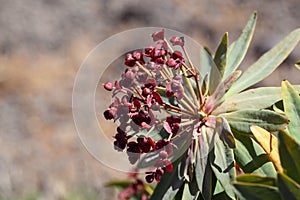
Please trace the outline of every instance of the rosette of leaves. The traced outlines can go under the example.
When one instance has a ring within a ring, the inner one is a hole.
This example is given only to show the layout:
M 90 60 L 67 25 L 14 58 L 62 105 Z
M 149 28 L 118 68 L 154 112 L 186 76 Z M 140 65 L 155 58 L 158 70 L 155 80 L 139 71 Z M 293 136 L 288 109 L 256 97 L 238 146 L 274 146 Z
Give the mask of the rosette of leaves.
M 201 91 L 197 96 L 202 98 L 203 105 L 199 112 L 202 118 L 208 118 L 216 125 L 209 127 L 204 126 L 201 134 L 194 138 L 193 148 L 189 148 L 179 159 L 173 163 L 173 171 L 165 173 L 155 188 L 150 198 L 151 199 L 237 199 L 236 191 L 231 183 L 235 180 L 236 173 L 253 173 L 261 176 L 276 177 L 276 169 L 272 164 L 269 156 L 254 138 L 250 128 L 253 124 L 268 131 L 273 132 L 283 129 L 288 125 L 289 120 L 287 116 L 268 108 L 282 99 L 280 87 L 264 87 L 246 90 L 272 73 L 286 58 L 300 41 L 300 29 L 294 30 L 280 42 L 262 56 L 243 73 L 238 68 L 245 56 L 254 32 L 257 15 L 253 13 L 239 38 L 228 46 L 228 34 L 225 33 L 215 53 L 211 53 L 206 47 L 201 53 L 201 60 L 198 79 Z M 213 133 L 221 138 L 213 146 L 207 157 L 201 157 L 203 149 L 201 136 Z M 289 184 L 289 178 L 283 175 L 281 179 L 284 185 Z M 193 89 L 197 93 L 197 83 L 190 81 Z M 281 132 L 280 137 L 289 137 Z M 298 86 L 294 88 L 299 92 L 300 88 Z
M 269 177 L 251 174 L 247 174 L 237 177 L 237 180 L 233 183 L 241 199 L 261 199 L 265 200 L 272 199 L 295 200 L 300 199 L 300 132 L 299 134 L 300 126 L 300 98 L 299 93 L 288 81 L 282 81 L 282 95 L 283 101 L 277 103 L 273 106 L 277 112 L 285 112 L 286 116 L 290 119 L 290 123 L 285 130 L 280 130 L 277 137 L 262 128 L 253 126 L 251 128 L 256 140 L 264 150 L 272 162 L 274 167 L 277 171 L 277 177 Z

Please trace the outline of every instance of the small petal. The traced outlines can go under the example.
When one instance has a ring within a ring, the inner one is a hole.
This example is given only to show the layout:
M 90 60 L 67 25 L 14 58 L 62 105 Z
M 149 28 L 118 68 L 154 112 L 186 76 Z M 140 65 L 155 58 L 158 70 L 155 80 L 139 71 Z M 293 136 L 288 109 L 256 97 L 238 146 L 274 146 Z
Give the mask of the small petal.
M 154 42 L 158 41 L 159 40 L 164 40 L 164 29 L 161 30 L 161 31 L 153 33 L 152 36 Z
M 180 46 L 184 46 L 184 37 L 183 37 L 174 36 L 170 38 L 170 42 L 171 42 L 173 46 L 179 45 Z

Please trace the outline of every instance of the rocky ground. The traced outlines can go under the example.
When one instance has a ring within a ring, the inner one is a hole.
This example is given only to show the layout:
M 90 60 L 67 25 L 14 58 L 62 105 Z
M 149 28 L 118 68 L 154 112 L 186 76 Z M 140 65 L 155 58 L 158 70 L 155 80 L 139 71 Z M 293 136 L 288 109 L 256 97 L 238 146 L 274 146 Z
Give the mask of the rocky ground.
M 40 199 L 112 199 L 116 197 L 115 191 L 102 187 L 105 182 L 126 176 L 122 173 L 104 166 L 93 158 L 84 148 L 77 135 L 72 116 L 72 88 L 76 73 L 81 63 L 92 48 L 100 42 L 113 34 L 132 28 L 148 26 L 160 26 L 170 28 L 185 33 L 204 45 L 215 49 L 224 32 L 228 30 L 230 42 L 238 36 L 250 15 L 254 10 L 258 10 L 258 20 L 256 32 L 246 61 L 242 64 L 243 69 L 291 31 L 300 26 L 300 5 L 298 0 L 267 0 L 263 1 L 229 0 L 218 1 L 212 0 L 163 1 L 159 0 L 146 1 L 130 0 L 88 0 L 84 1 L 70 0 L 39 0 L 11 1 L 0 0 L 0 134 L 0 196 L 4 199 L 27 199 L 32 196 L 36 196 Z M 280 85 L 281 79 L 287 79 L 294 83 L 300 83 L 295 74 L 294 62 L 300 58 L 300 45 L 276 72 L 261 84 L 268 85 Z M 108 156 L 111 149 L 107 149 Z

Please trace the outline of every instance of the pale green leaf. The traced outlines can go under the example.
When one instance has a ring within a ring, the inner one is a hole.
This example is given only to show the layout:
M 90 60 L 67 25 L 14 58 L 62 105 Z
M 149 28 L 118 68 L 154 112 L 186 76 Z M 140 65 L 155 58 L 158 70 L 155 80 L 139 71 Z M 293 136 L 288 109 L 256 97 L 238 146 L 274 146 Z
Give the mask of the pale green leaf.
M 281 196 L 283 200 L 300 200 L 300 185 L 293 180 L 289 177 L 282 173 L 279 173 L 278 176 L 278 186 Z
M 253 138 L 249 137 L 249 135 L 241 134 L 235 131 L 233 131 L 236 139 L 236 147 L 234 150 L 235 160 L 237 163 L 245 173 L 251 173 L 261 175 L 263 176 L 276 177 L 276 172 L 274 167 L 270 161 L 269 157 L 264 151 L 262 148 Z
M 222 38 L 221 42 L 218 47 L 215 54 L 214 59 L 214 61 L 219 71 L 221 77 L 223 77 L 225 69 L 227 57 L 227 53 L 228 37 L 228 33 L 226 32 Z
M 280 196 L 278 189 L 275 187 L 270 186 L 262 184 L 252 183 L 236 182 L 232 185 L 238 190 L 238 193 L 241 199 L 244 200 L 279 200 L 281 199 Z
M 257 83 L 265 78 L 273 72 L 286 58 L 296 46 L 300 40 L 300 28 L 293 31 L 286 37 L 271 49 L 262 56 L 253 64 L 246 70 L 238 80 L 225 95 L 227 97 L 231 96 Z
M 285 113 L 290 121 L 288 125 L 288 131 L 292 137 L 293 136 L 299 143 L 300 141 L 300 131 L 299 133 L 300 127 L 300 98 L 299 94 L 294 88 L 288 81 L 283 81 L 282 84 L 282 94 L 284 109 Z
M 245 133 L 251 133 L 250 126 L 253 125 L 259 126 L 269 131 L 275 131 L 285 127 L 288 121 L 286 117 L 284 115 L 268 110 L 258 110 L 251 109 L 247 110 L 242 110 L 229 113 L 223 114 L 220 116 L 224 116 L 227 120 L 232 128 L 240 132 Z
M 254 174 L 242 174 L 244 175 L 237 176 L 236 181 L 240 182 L 253 183 L 261 184 L 265 185 L 272 186 L 276 187 L 277 186 L 276 179 L 272 177 L 267 177 Z
M 250 89 L 225 99 L 225 101 L 213 111 L 213 114 L 216 115 L 222 113 L 230 112 L 245 109 L 260 109 L 267 108 L 271 106 L 282 99 L 281 91 L 281 87 L 259 87 L 261 88 Z M 300 93 L 300 86 L 298 85 L 293 87 Z
M 229 46 L 228 50 L 228 54 L 227 61 L 224 74 L 223 79 L 224 80 L 237 69 L 240 64 L 244 58 L 245 56 L 251 41 L 255 27 L 257 16 L 256 12 L 254 13 L 253 13 L 239 38 L 233 43 Z
M 233 154 L 233 150 L 227 147 L 220 141 L 217 141 L 215 145 L 214 150 L 214 154 L 211 154 L 210 157 L 212 169 L 216 177 L 221 184 L 223 188 L 226 193 L 230 198 L 235 199 L 235 194 L 233 188 L 231 184 L 235 177 L 234 158 Z
M 293 138 L 288 134 L 284 131 L 279 131 L 278 135 L 279 139 L 279 153 L 281 161 L 281 164 L 283 168 L 285 173 L 290 177 L 300 183 L 300 144 L 296 142 L 294 138 Z

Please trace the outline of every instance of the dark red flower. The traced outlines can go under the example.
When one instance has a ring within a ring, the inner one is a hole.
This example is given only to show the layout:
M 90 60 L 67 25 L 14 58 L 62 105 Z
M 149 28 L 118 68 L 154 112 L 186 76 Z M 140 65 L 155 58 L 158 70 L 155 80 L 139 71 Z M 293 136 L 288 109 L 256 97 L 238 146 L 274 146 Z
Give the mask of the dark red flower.
M 180 126 L 181 118 L 172 116 L 166 118 L 166 123 L 164 124 L 164 128 L 167 132 L 171 134 L 171 133 L 175 135 L 178 131 Z
M 112 82 L 107 82 L 103 84 L 104 88 L 108 91 L 112 91 L 113 87 L 114 87 Z
M 149 115 L 149 114 L 146 113 L 142 110 L 141 109 L 138 113 L 134 114 L 131 118 L 134 123 L 140 126 L 142 126 L 142 124 L 143 122 L 149 125 L 151 123 L 151 119 Z
M 126 147 L 128 139 L 128 137 L 127 137 L 125 132 L 119 127 L 118 126 L 117 131 L 118 132 L 114 137 L 116 141 L 114 141 L 114 145 L 115 149 L 119 151 L 123 151 Z
M 145 178 L 148 183 L 152 183 L 154 179 L 154 174 L 153 173 L 148 175 L 145 177 Z
M 148 139 L 144 137 L 139 137 L 141 138 L 137 138 L 137 140 L 139 147 L 141 151 L 141 153 L 146 153 L 150 152 L 151 148 L 151 145 Z
M 135 65 L 136 61 L 133 57 L 133 55 L 129 53 L 126 55 L 125 61 L 125 65 L 130 66 L 128 67 L 133 67 Z
M 125 58 L 125 65 L 131 67 L 135 66 L 136 62 L 141 62 L 139 63 L 143 64 L 145 63 L 143 59 L 143 55 L 142 53 L 138 51 L 134 51 L 132 54 L 130 53 L 127 54 Z
M 180 46 L 184 46 L 184 37 L 173 36 L 170 38 L 170 42 L 171 42 L 173 46 L 179 45 Z
M 182 99 L 184 94 L 183 86 L 182 86 L 180 74 L 179 76 L 178 74 L 174 76 L 173 80 L 168 83 L 166 87 L 166 96 L 169 97 L 175 96 L 178 100 Z
M 172 163 L 168 160 L 166 160 L 164 161 L 165 167 L 165 168 L 168 172 L 172 172 L 173 171 L 173 167 Z
M 143 55 L 147 57 L 151 57 L 151 53 L 154 48 L 155 47 L 149 46 L 148 47 L 144 49 L 144 51 Z
M 181 67 L 183 62 L 184 62 L 184 60 L 182 56 L 182 53 L 178 51 L 174 51 L 171 55 L 169 59 L 167 60 L 166 64 L 170 67 L 171 67 L 175 70 L 176 70 Z
M 164 40 L 164 34 L 165 36 L 164 31 L 165 31 L 163 28 L 162 30 L 158 32 L 154 32 L 152 35 L 153 41 L 155 42 L 159 40 Z

